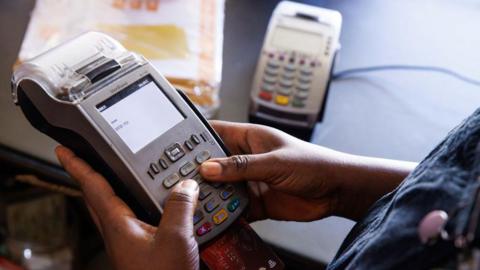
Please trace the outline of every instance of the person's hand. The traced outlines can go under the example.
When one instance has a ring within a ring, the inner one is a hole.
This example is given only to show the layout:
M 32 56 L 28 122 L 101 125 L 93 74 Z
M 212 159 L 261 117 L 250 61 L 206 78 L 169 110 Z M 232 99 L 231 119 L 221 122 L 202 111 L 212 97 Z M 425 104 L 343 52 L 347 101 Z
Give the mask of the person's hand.
M 73 152 L 64 147 L 60 146 L 55 150 L 59 160 L 69 174 L 79 182 L 84 195 L 85 202 L 94 221 L 104 240 L 107 252 L 115 269 L 127 270 L 132 269 L 199 269 L 199 257 L 197 244 L 193 232 L 193 215 L 198 195 L 198 184 L 192 180 L 183 181 L 176 185 L 165 204 L 161 221 L 158 227 L 151 226 L 137 219 L 129 207 L 115 195 L 112 189 L 105 179 L 82 160 L 75 156 Z
M 332 214 L 338 202 L 338 186 L 331 175 L 331 170 L 322 170 L 321 166 L 334 162 L 331 154 L 329 160 L 324 158 L 329 154 L 319 155 L 319 151 L 327 152 L 332 151 L 304 142 L 275 129 L 260 125 L 231 123 L 219 121 L 210 122 L 234 156 L 226 158 L 215 158 L 207 161 L 201 165 L 200 172 L 206 180 L 226 182 L 249 181 L 250 205 L 249 219 L 253 220 L 269 218 L 283 220 L 309 221 L 318 219 Z M 328 169 L 328 165 L 323 167 Z
M 248 181 L 250 204 L 249 219 L 254 220 L 269 218 L 280 220 L 310 221 L 333 215 L 337 215 L 353 219 L 361 218 L 371 205 L 382 196 L 395 188 L 410 172 L 417 165 L 413 163 L 351 155 L 302 141 L 278 130 L 260 125 L 231 123 L 213 120 L 211 123 L 233 155 L 232 157 L 211 159 L 201 165 L 200 172 L 205 179 L 212 181 L 227 182 Z

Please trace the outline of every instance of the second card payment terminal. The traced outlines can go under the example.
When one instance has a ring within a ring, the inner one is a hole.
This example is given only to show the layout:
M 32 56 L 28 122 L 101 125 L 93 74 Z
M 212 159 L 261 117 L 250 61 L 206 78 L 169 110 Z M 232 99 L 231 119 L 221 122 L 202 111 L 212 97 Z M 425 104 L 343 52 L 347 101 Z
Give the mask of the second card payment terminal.
M 339 41 L 342 19 L 341 14 L 336 11 L 309 5 L 287 1 L 281 1 L 275 9 L 270 20 L 258 62 L 252 86 L 250 111 L 249 115 L 252 122 L 270 125 L 276 127 L 303 139 L 309 140 L 312 131 L 317 121 L 322 119 L 325 107 L 332 69 L 336 53 L 339 48 Z
M 145 220 L 153 224 L 159 221 L 164 202 L 172 188 L 181 181 L 188 178 L 198 181 L 200 188 L 199 204 L 193 219 L 197 241 L 201 244 L 211 239 L 223 231 L 240 215 L 247 204 L 247 198 L 243 184 L 214 184 L 204 181 L 198 173 L 199 164 L 213 157 L 225 157 L 228 153 L 218 136 L 186 97 L 179 92 L 143 57 L 127 50 L 115 40 L 105 34 L 88 32 L 23 63 L 16 69 L 12 78 L 12 97 L 34 127 L 71 149 L 106 176 L 119 195 Z

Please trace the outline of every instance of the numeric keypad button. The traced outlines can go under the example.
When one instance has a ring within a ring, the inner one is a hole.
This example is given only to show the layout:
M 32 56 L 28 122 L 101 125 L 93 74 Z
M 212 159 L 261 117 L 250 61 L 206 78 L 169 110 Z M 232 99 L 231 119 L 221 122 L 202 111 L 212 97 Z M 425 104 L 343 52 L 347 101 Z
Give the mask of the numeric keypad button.
M 200 185 L 204 181 L 201 175 L 200 174 L 197 174 L 191 178 L 198 183 Z
M 295 77 L 295 73 L 293 72 L 285 72 L 282 76 L 282 80 L 292 81 Z
M 199 196 L 199 200 L 201 201 L 208 197 L 212 192 L 212 188 L 207 184 L 204 183 L 200 185 Z
M 297 68 L 295 64 L 289 63 L 284 66 L 284 70 L 287 72 L 295 72 Z
M 204 216 L 203 212 L 199 209 L 198 209 L 194 212 L 193 221 L 194 225 L 195 225 L 199 222 L 204 218 Z
M 292 103 L 292 106 L 298 108 L 302 108 L 306 106 L 306 103 L 305 105 L 304 101 L 298 99 L 294 99 Z
M 215 224 L 218 225 L 224 222 L 228 217 L 228 212 L 224 209 L 222 209 L 213 215 L 212 219 Z
M 204 208 L 207 213 L 210 213 L 214 211 L 220 204 L 216 197 L 214 197 L 210 199 L 204 204 Z
M 220 182 L 210 182 L 210 185 L 214 187 L 214 188 L 218 188 L 222 186 L 224 184 Z
M 280 82 L 280 87 L 285 88 L 289 88 L 293 86 L 293 80 L 288 80 L 282 79 Z
M 207 222 L 205 223 L 196 230 L 196 234 L 199 236 L 202 236 L 208 233 L 212 230 L 212 226 L 213 227 L 211 223 Z
M 304 76 L 309 76 L 313 74 L 313 68 L 311 67 L 302 67 L 300 70 L 300 74 Z
M 227 185 L 224 189 L 220 191 L 219 195 L 222 200 L 226 200 L 232 196 L 234 192 L 234 187 L 231 185 Z
M 270 68 L 267 67 L 264 72 L 266 76 L 275 77 L 277 76 L 279 72 L 278 73 L 278 69 L 274 69 Z
M 268 60 L 267 63 L 267 68 L 272 69 L 278 69 L 280 66 L 280 62 L 279 62 L 276 60 L 270 59 L 272 60 Z
M 227 208 L 230 212 L 234 212 L 240 205 L 240 200 L 237 198 L 233 198 L 229 203 L 227 206 Z
M 271 101 L 273 97 L 272 93 L 263 91 L 261 91 L 258 96 L 261 99 L 267 101 Z
M 275 99 L 276 104 L 283 106 L 284 106 L 288 105 L 289 101 L 290 101 L 288 96 L 281 95 L 277 95 Z
M 265 75 L 263 78 L 263 82 L 267 84 L 272 84 L 276 83 L 277 79 L 276 77 L 272 76 Z
M 311 87 L 312 86 L 308 83 L 306 84 L 302 83 L 300 83 L 296 85 L 297 90 L 302 91 L 309 91 Z
M 298 82 L 301 84 L 310 84 L 311 80 L 311 76 L 299 76 L 298 78 Z
M 211 156 L 210 152 L 207 150 L 203 150 L 205 151 L 202 151 L 195 156 L 195 161 L 199 164 L 203 163 L 204 162 L 210 158 Z
M 309 92 L 305 91 L 300 91 L 296 93 L 295 98 L 300 100 L 304 100 L 308 98 L 309 94 Z
M 261 90 L 264 91 L 269 92 L 273 92 L 275 89 L 275 85 L 273 84 L 263 83 L 261 87 Z
M 277 91 L 277 93 L 278 93 L 285 96 L 290 96 L 292 93 L 293 92 L 291 88 L 281 87 L 279 87 Z
M 185 164 L 180 167 L 179 171 L 182 176 L 186 176 L 195 170 L 196 166 L 193 162 L 186 162 Z
M 180 176 L 176 173 L 174 173 L 165 178 L 163 182 L 163 186 L 168 189 L 169 189 L 175 185 L 175 184 L 179 182 L 180 178 Z

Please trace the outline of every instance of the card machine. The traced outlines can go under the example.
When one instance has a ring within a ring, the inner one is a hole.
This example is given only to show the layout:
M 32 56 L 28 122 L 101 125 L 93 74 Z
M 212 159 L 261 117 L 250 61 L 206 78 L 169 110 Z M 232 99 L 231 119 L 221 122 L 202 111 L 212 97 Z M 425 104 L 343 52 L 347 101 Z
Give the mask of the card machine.
M 198 165 L 212 157 L 225 157 L 228 152 L 219 137 L 186 96 L 179 92 L 143 57 L 127 50 L 118 42 L 105 34 L 94 32 L 87 32 L 34 58 L 23 63 L 16 69 L 12 78 L 12 96 L 15 103 L 20 106 L 26 117 L 34 127 L 71 149 L 107 178 L 119 196 L 127 202 L 141 219 L 152 224 L 158 224 L 162 211 L 162 206 L 171 189 L 183 179 L 191 178 L 199 182 L 200 192 L 198 206 L 193 219 L 197 241 L 201 244 L 213 238 L 224 230 L 242 213 L 248 201 L 243 184 L 215 184 L 204 181 L 198 173 Z
M 309 140 L 315 124 L 323 118 L 334 60 L 338 49 L 342 18 L 339 12 L 314 6 L 288 1 L 282 1 L 276 7 L 270 20 L 258 62 L 256 72 L 253 80 L 252 87 L 249 117 L 251 122 L 269 125 L 283 130 L 302 139 Z

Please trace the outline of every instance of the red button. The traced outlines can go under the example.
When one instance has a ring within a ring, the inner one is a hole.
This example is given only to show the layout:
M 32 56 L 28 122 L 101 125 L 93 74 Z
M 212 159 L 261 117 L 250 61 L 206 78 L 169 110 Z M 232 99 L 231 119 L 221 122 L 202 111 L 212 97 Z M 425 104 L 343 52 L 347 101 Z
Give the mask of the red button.
M 196 232 L 198 236 L 200 236 L 204 235 L 212 230 L 212 226 L 211 223 L 207 222 L 202 225 L 202 226 L 198 228 Z
M 263 91 L 259 93 L 259 97 L 264 100 L 268 101 L 272 100 L 272 94 L 268 92 Z

